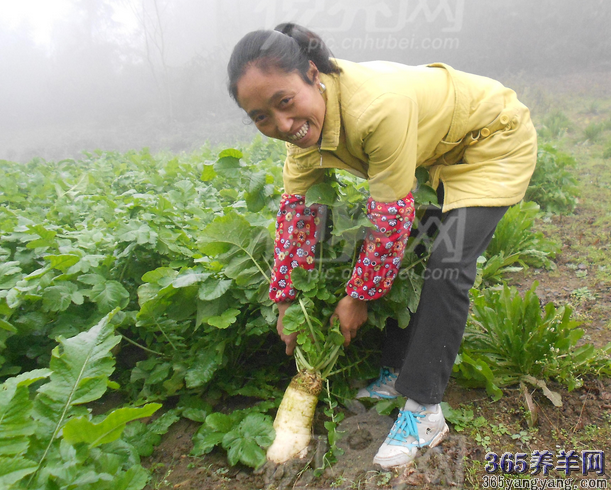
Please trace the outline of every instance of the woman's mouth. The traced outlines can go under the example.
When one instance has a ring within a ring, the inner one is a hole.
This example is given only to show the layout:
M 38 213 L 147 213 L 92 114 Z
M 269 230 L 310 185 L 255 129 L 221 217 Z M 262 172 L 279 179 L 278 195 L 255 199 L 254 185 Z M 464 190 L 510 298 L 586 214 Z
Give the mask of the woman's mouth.
M 288 140 L 292 142 L 295 142 L 300 140 L 305 137 L 309 129 L 309 122 L 306 121 L 300 129 L 295 134 L 291 135 L 288 136 Z

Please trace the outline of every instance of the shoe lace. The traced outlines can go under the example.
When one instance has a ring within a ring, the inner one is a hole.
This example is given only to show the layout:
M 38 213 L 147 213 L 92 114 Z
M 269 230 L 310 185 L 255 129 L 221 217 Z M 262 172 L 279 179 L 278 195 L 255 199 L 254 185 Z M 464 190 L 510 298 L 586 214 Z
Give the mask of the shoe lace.
M 381 371 L 379 379 L 374 383 L 374 386 L 379 387 L 384 384 L 387 384 L 388 382 L 397 378 L 397 375 L 393 373 L 388 369 L 386 368 L 382 368 Z
M 417 424 L 421 423 L 416 419 L 425 417 L 425 414 L 416 413 L 406 410 L 401 410 L 397 419 L 388 436 L 389 439 L 399 442 L 406 442 L 406 439 L 411 436 L 418 439 L 418 431 L 416 423 Z

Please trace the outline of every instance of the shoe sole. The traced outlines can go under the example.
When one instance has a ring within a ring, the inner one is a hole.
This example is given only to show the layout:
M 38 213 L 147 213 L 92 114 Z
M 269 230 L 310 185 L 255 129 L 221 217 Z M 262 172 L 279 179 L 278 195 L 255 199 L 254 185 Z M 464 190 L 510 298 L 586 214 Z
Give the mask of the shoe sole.
M 422 446 L 422 448 L 431 448 L 436 446 L 440 444 L 445 438 L 449 432 L 449 428 L 446 422 L 445 426 L 440 433 L 431 440 L 431 443 L 425 446 Z M 408 466 L 412 464 L 415 458 L 405 463 L 393 463 L 385 464 L 378 462 L 376 462 L 374 457 L 374 465 L 378 465 L 385 470 L 403 466 Z

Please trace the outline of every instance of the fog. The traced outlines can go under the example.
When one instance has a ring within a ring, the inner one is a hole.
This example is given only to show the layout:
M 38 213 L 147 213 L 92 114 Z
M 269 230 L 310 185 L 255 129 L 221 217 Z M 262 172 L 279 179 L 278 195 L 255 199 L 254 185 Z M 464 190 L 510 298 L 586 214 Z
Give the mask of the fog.
M 233 145 L 250 140 L 256 132 L 226 93 L 226 65 L 234 44 L 247 32 L 291 20 L 319 32 L 337 57 L 357 61 L 385 59 L 414 65 L 442 61 L 456 68 L 506 81 L 521 80 L 521 86 L 538 77 L 553 79 L 573 72 L 608 80 L 611 73 L 611 3 L 607 0 L 343 0 L 57 0 L 0 0 L 0 159 L 25 161 L 37 156 L 52 160 L 79 156 L 82 151 L 100 150 L 123 151 L 148 147 L 152 150 L 191 151 L 205 145 Z

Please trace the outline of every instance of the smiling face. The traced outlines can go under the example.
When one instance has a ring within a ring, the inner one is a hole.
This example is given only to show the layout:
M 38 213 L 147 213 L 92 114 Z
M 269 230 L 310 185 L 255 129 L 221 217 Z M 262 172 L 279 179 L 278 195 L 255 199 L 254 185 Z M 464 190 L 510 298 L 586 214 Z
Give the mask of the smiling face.
M 269 137 L 289 142 L 303 148 L 316 145 L 322 132 L 326 106 L 325 101 L 319 90 L 319 72 L 312 62 L 307 77 L 313 81 L 314 85 L 307 84 L 297 72 L 286 73 L 278 70 L 262 71 L 255 65 L 251 65 L 237 83 L 237 101 L 253 121 L 260 132 Z

